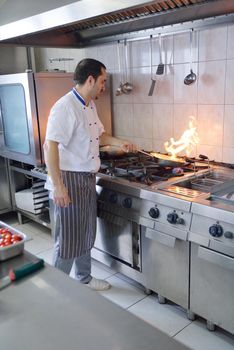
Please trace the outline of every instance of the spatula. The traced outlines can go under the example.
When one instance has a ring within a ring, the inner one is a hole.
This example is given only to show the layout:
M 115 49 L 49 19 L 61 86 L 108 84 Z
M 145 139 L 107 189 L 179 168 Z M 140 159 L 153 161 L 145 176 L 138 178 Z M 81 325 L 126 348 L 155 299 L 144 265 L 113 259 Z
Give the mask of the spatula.
M 152 96 L 153 94 L 156 82 L 156 79 L 154 75 L 153 77 L 152 60 L 152 34 L 150 37 L 150 59 L 151 75 L 151 84 L 148 94 L 148 96 Z
M 164 65 L 162 61 L 162 47 L 161 36 L 160 32 L 158 36 L 159 42 L 159 49 L 160 61 L 157 68 L 156 73 L 156 75 L 163 75 L 164 73 Z

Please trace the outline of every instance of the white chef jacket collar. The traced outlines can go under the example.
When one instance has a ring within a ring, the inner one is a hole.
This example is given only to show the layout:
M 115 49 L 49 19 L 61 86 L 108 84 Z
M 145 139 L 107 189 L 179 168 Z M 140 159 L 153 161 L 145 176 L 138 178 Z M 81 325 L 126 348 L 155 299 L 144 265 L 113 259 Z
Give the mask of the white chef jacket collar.
M 77 91 L 74 87 L 72 90 L 72 91 L 78 100 L 85 106 L 86 106 L 85 100 L 83 98 Z

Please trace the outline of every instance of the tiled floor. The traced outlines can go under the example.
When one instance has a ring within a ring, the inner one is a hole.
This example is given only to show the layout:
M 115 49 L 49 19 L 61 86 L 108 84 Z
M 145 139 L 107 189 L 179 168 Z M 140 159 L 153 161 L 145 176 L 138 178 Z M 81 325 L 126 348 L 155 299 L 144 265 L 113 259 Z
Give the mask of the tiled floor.
M 197 320 L 192 322 L 188 320 L 184 309 L 174 304 L 169 302 L 163 305 L 158 303 L 156 294 L 147 296 L 139 284 L 120 274 L 97 261 L 93 260 L 92 267 L 92 275 L 98 278 L 105 279 L 111 283 L 112 287 L 110 290 L 100 293 L 105 297 L 154 326 L 183 343 L 192 349 L 197 350 L 234 350 L 234 337 L 221 329 L 218 329 L 214 332 L 209 332 L 206 328 L 206 324 L 204 320 L 198 318 Z M 26 250 L 44 259 L 47 263 L 52 264 L 53 241 L 49 230 L 42 226 L 31 221 L 19 226 L 16 216 L 7 214 L 0 217 L 0 220 L 8 223 L 26 234 L 29 239 L 25 246 Z M 73 276 L 73 270 L 70 275 Z

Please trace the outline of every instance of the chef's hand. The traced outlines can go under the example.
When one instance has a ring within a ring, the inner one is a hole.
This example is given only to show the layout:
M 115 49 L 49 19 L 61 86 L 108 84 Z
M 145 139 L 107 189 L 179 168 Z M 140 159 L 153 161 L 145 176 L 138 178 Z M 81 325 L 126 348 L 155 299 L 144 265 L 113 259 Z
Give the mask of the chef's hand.
M 68 194 L 67 188 L 63 185 L 65 184 L 61 184 L 54 186 L 54 190 L 53 194 L 54 202 L 57 206 L 63 207 L 67 207 L 71 202 L 71 200 Z
M 137 150 L 137 146 L 128 141 L 123 141 L 121 145 L 122 150 L 127 153 L 130 152 L 135 152 Z

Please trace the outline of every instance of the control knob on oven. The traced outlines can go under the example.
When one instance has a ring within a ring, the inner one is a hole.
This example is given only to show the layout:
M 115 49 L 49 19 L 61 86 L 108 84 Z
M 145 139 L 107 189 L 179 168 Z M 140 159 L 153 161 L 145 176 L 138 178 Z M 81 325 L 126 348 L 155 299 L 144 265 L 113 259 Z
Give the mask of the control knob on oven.
M 224 234 L 224 237 L 229 239 L 233 239 L 234 237 L 234 233 L 230 231 L 226 231 Z
M 158 218 L 160 213 L 158 208 L 155 207 L 154 209 L 153 207 L 151 208 L 150 209 L 148 213 L 150 216 L 151 217 L 155 219 Z
M 123 199 L 122 204 L 124 208 L 131 208 L 132 206 L 132 199 L 129 197 L 127 197 Z
M 218 224 L 215 224 L 209 227 L 209 231 L 210 235 L 214 237 L 218 237 L 222 236 L 223 232 L 223 230 L 222 226 Z
M 118 198 L 116 193 L 115 192 L 111 192 L 108 199 L 109 199 L 109 202 L 113 204 L 117 203 Z
M 178 219 L 178 214 L 174 212 L 172 212 L 168 214 L 167 217 L 167 221 L 172 224 L 176 224 Z

